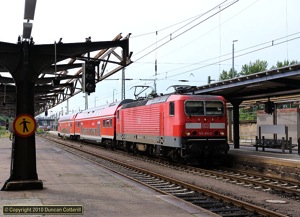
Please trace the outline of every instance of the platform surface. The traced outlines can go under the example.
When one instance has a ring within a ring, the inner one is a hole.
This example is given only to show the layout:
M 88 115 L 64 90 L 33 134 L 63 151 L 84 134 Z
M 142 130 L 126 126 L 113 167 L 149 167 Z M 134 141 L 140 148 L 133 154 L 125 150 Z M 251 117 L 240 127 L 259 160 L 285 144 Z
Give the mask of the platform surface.
M 300 168 L 300 154 L 299 156 L 298 151 L 295 147 L 292 151 L 292 153 L 289 153 L 289 150 L 285 150 L 284 154 L 281 149 L 277 149 L 265 148 L 264 152 L 260 146 L 258 149 L 258 151 L 256 151 L 256 147 L 246 144 L 241 144 L 239 149 L 235 149 L 233 145 L 231 143 L 229 153 L 231 155 L 238 156 L 241 158 L 247 158 L 251 159 L 262 160 L 265 162 L 271 161 L 269 162 L 280 164 L 284 166 L 285 165 L 293 166 L 297 168 Z
M 62 150 L 48 142 L 36 136 L 37 169 L 38 179 L 43 181 L 43 190 L 2 191 L 0 191 L 0 215 L 3 216 L 3 206 L 10 205 L 30 205 L 34 206 L 41 205 L 82 205 L 84 214 L 81 216 L 122 217 L 139 217 L 156 216 L 160 217 L 167 216 L 177 217 L 194 216 L 212 216 L 199 208 L 193 206 L 187 205 L 181 201 L 171 196 L 164 195 L 129 180 L 113 173 L 86 160 Z M 0 182 L 1 188 L 9 177 L 11 157 L 11 141 L 7 138 L 0 138 Z M 65 215 L 48 215 L 51 216 L 67 216 Z M 19 216 L 33 216 L 31 215 L 16 215 Z M 45 216 L 43 215 L 34 215 L 37 216 Z

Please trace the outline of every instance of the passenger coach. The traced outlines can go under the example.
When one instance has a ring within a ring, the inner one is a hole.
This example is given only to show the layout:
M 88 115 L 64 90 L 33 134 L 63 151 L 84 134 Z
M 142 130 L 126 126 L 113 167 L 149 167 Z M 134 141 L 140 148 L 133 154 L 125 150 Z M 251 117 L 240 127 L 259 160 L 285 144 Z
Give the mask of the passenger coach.
M 76 114 L 72 114 L 63 116 L 58 119 L 58 136 L 68 138 L 73 139 L 75 134 L 74 121 L 77 115 L 77 112 Z
M 112 146 L 115 141 L 115 117 L 117 108 L 125 103 L 133 101 L 128 99 L 117 102 L 110 103 L 105 105 L 85 110 L 78 113 L 61 117 L 58 121 L 58 135 L 73 139 L 87 141 L 95 143 L 100 143 L 104 144 L 108 146 Z

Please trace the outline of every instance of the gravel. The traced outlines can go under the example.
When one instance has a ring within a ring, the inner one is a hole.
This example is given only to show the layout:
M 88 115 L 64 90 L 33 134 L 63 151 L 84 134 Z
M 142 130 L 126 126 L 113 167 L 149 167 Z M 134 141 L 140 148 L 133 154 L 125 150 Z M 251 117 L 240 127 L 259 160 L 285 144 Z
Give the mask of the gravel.
M 275 211 L 288 216 L 300 217 L 300 201 L 293 200 L 288 198 L 285 198 L 279 195 L 272 194 L 258 190 L 237 185 L 226 182 L 212 178 L 206 177 L 201 176 L 177 170 L 164 166 L 151 163 L 139 158 L 134 157 L 129 154 L 121 153 L 118 151 L 113 151 L 100 148 L 100 149 L 88 146 L 86 149 L 93 150 L 93 152 L 103 154 L 108 157 L 129 163 L 133 165 L 165 175 L 177 179 L 187 182 L 191 184 L 199 186 L 206 189 L 215 191 L 218 193 L 238 199 L 259 206 L 261 206 L 267 209 Z M 77 144 L 78 146 L 81 144 Z

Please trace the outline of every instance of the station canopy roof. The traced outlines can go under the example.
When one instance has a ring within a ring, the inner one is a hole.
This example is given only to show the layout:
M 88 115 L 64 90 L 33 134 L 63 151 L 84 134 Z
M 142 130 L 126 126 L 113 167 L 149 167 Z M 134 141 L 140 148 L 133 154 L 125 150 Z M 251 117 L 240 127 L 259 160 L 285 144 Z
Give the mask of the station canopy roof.
M 84 61 L 90 57 L 100 64 L 96 68 L 96 73 L 95 75 L 96 83 L 101 81 L 109 77 L 131 63 L 130 57 L 123 61 L 122 50 L 120 47 L 113 47 L 91 52 L 90 54 L 84 53 L 77 57 L 70 57 L 60 62 L 55 63 L 41 72 L 36 81 L 35 86 L 34 105 L 35 115 L 38 115 L 51 108 L 63 102 L 82 91 L 83 81 L 82 83 L 83 68 L 82 68 Z M 16 89 L 15 82 L 10 73 L 4 66 L 0 64 L 0 115 L 7 116 L 14 116 L 16 108 Z M 120 33 L 111 41 L 120 41 L 129 39 L 130 35 L 129 33 L 124 39 Z M 90 38 L 86 38 L 86 43 L 89 43 Z M 55 56 L 53 56 L 53 62 L 55 62 Z M 53 49 L 55 49 L 55 44 L 53 44 Z M 60 40 L 58 44 L 63 42 Z
M 281 103 L 292 102 L 299 103 L 300 99 L 300 64 L 296 64 L 285 67 L 280 68 L 257 73 L 222 81 L 217 82 L 202 86 L 196 87 L 194 93 L 197 94 L 206 94 L 221 95 L 225 97 L 229 102 L 236 101 L 242 101 L 241 105 L 253 105 L 258 103 L 262 103 L 270 100 L 276 103 Z

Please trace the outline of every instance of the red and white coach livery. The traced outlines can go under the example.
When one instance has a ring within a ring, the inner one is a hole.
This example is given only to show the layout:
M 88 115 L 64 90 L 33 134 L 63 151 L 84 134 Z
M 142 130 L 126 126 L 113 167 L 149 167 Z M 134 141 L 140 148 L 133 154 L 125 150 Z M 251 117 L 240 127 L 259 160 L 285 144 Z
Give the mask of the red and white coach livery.
M 75 123 L 75 136 L 83 140 L 92 142 L 97 143 L 102 143 L 109 146 L 113 145 L 115 141 L 115 120 L 116 112 L 117 108 L 123 104 L 133 100 L 122 100 L 124 101 L 115 102 L 111 103 L 101 106 L 85 110 L 77 114 L 77 115 L 74 121 Z
M 75 130 L 74 121 L 76 117 L 77 114 L 69 114 L 71 115 L 66 115 L 59 118 L 58 121 L 58 136 L 65 137 L 65 138 L 69 138 L 73 139 L 74 138 Z
M 226 105 L 224 98 L 220 96 L 202 95 L 187 95 L 178 93 L 140 100 L 132 100 L 128 99 L 85 110 L 76 114 L 60 117 L 58 130 L 60 136 L 65 136 L 74 139 L 86 140 L 95 143 L 100 143 L 110 147 L 134 151 L 135 152 L 144 152 L 150 155 L 156 155 L 175 160 L 180 160 L 201 159 L 205 157 L 209 157 L 228 152 L 229 146 L 227 142 L 227 128 Z

